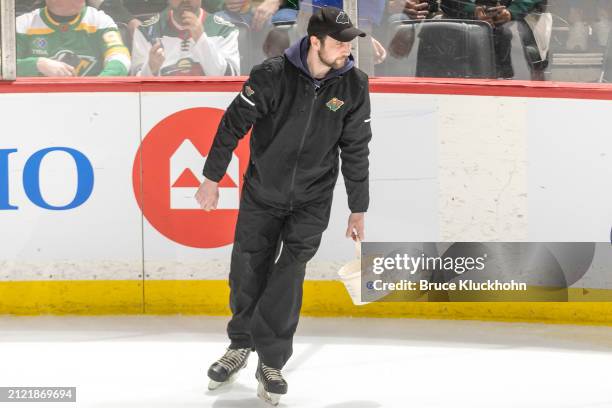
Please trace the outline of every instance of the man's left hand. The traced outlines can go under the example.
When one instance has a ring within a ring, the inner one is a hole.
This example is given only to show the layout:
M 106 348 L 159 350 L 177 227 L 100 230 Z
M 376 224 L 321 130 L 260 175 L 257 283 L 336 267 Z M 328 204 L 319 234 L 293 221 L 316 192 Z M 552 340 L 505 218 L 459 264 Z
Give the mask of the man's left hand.
M 190 11 L 185 11 L 182 16 L 183 20 L 182 24 L 189 30 L 193 39 L 197 42 L 203 34 L 203 27 L 197 15 Z
M 365 213 L 351 213 L 348 220 L 348 226 L 345 235 L 347 238 L 351 238 L 355 241 L 363 241 L 365 238 Z

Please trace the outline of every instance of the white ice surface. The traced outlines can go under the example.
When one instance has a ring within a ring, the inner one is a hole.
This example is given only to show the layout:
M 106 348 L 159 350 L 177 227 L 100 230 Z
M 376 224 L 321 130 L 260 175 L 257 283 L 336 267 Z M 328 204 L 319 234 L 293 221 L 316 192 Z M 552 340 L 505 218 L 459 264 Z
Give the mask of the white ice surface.
M 397 319 L 322 319 L 302 318 L 295 340 L 293 356 L 283 371 L 290 391 L 281 401 L 280 407 L 347 408 L 407 407 L 498 408 L 504 407 L 597 408 L 612 407 L 612 327 L 605 327 Z M 207 391 L 206 367 L 223 353 L 227 344 L 225 333 L 226 318 L 170 316 L 98 317 L 0 317 L 0 386 L 77 386 L 77 403 L 0 403 L 0 407 L 96 407 L 141 408 L 174 407 L 256 408 L 268 406 L 256 398 L 254 372 L 256 356 L 252 355 L 249 364 L 234 384 L 213 392 Z

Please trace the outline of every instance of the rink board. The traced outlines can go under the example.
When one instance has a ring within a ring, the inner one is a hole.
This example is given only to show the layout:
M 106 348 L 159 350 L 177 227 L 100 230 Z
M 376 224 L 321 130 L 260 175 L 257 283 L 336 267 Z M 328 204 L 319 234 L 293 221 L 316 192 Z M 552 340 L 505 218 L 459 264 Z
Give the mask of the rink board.
M 0 111 L 12 113 L 3 116 L 0 173 L 0 213 L 3 237 L 0 249 L 0 312 L 22 314 L 55 313 L 103 314 L 112 313 L 194 313 L 227 314 L 229 260 L 243 170 L 249 154 L 244 145 L 230 166 L 221 209 L 214 214 L 202 214 L 190 198 L 209 147 L 221 114 L 239 90 L 241 82 L 226 79 L 176 82 L 97 81 L 92 83 L 21 81 L 14 84 L 0 84 Z M 550 84 L 372 79 L 371 205 L 365 221 L 368 241 L 608 241 L 612 222 L 612 189 L 606 187 L 612 178 L 612 143 L 607 125 L 612 114 L 612 88 L 603 85 L 586 88 L 570 84 Z M 335 191 L 330 224 L 317 255 L 308 265 L 303 314 L 408 317 L 437 317 L 515 320 L 612 322 L 607 303 L 563 304 L 521 304 L 383 303 L 355 308 L 337 279 L 336 271 L 353 257 L 353 246 L 343 235 L 349 210 L 341 176 Z M 94 172 L 88 199 L 74 208 L 64 209 L 78 194 L 79 173 L 75 158 L 57 147 L 73 149 L 86 158 Z M 610 270 L 576 284 L 576 298 L 588 287 L 590 296 L 612 289 Z M 39 173 L 38 183 L 32 183 L 31 173 Z

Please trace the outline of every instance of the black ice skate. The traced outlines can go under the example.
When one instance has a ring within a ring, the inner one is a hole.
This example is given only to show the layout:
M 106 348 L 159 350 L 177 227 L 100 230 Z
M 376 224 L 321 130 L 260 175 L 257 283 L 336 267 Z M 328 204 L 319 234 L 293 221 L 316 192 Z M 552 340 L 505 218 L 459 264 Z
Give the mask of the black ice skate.
M 258 397 L 275 406 L 278 405 L 281 396 L 287 393 L 288 386 L 286 382 L 283 378 L 280 370 L 266 366 L 259 361 L 256 373 L 256 378 L 259 382 L 257 392 Z
M 224 384 L 233 382 L 235 379 L 240 369 L 246 367 L 249 356 L 251 352 L 251 348 L 231 349 L 228 348 L 225 354 L 218 360 L 211 365 L 208 371 L 208 376 L 210 379 L 208 389 L 213 390 Z

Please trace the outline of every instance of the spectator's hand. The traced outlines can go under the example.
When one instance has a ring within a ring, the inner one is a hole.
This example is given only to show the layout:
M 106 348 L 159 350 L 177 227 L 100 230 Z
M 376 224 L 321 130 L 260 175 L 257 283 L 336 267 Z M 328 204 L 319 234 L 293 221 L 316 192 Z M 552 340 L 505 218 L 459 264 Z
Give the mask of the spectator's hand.
M 477 20 L 483 21 L 488 23 L 492 26 L 494 26 L 492 15 L 485 10 L 487 9 L 483 6 L 476 6 L 475 9 L 474 15 Z
M 348 220 L 348 226 L 345 235 L 348 238 L 350 238 L 356 241 L 358 240 L 363 241 L 365 237 L 364 229 L 365 217 L 365 213 L 351 213 Z
M 183 25 L 189 30 L 193 39 L 197 42 L 203 34 L 204 30 L 199 18 L 193 12 L 189 11 L 185 11 L 182 16 Z
M 426 19 L 429 13 L 429 3 L 417 0 L 406 0 L 404 9 L 404 13 L 408 15 L 411 19 L 415 19 L 419 20 Z
M 139 19 L 135 18 L 131 20 L 127 24 L 130 35 L 133 36 L 136 29 L 138 29 L 138 27 L 142 25 L 142 23 Z
M 195 195 L 195 198 L 203 210 L 208 211 L 216 209 L 218 204 L 219 196 L 219 192 L 218 183 L 210 180 L 209 179 L 205 179 L 198 189 Z
M 499 7 L 499 10 L 495 13 L 493 17 L 493 21 L 496 26 L 504 24 L 511 21 L 512 17 L 511 13 L 507 8 L 502 6 L 503 7 Z
M 387 7 L 388 12 L 391 14 L 395 14 L 403 12 L 405 7 L 406 0 L 389 0 Z
M 149 51 L 149 59 L 148 63 L 151 71 L 154 75 L 158 75 L 159 71 L 165 60 L 165 54 L 160 40 L 158 40 Z
M 225 0 L 225 9 L 231 12 L 237 13 L 240 12 L 246 0 Z
M 277 12 L 281 4 L 280 0 L 264 0 L 255 10 L 252 22 L 252 29 L 256 31 L 260 31 L 264 26 L 269 19 Z
M 67 64 L 63 62 L 41 57 L 38 59 L 36 64 L 38 71 L 47 77 L 57 77 L 76 76 L 76 71 L 72 66 Z
M 374 52 L 374 64 L 378 64 L 383 63 L 387 56 L 387 53 L 385 49 L 381 43 L 379 41 L 372 37 L 371 39 Z

